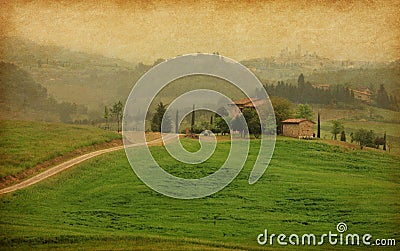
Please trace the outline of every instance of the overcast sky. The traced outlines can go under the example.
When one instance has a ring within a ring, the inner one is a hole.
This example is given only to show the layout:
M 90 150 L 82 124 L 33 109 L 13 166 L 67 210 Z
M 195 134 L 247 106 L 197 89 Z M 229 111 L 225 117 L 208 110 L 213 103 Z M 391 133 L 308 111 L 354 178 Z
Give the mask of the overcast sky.
M 55 3 L 51 1 L 2 3 L 2 34 L 21 36 L 42 44 L 51 44 L 63 46 L 74 50 L 98 53 L 106 56 L 117 57 L 130 61 L 152 62 L 159 58 L 169 58 L 177 55 L 198 52 L 212 52 L 217 51 L 221 54 L 238 60 L 279 55 L 280 50 L 288 46 L 292 51 L 301 43 L 303 53 L 307 50 L 332 59 L 337 59 L 389 61 L 400 58 L 400 1 L 327 1 L 323 3 L 316 1 L 264 1 L 234 2 L 188 1 L 181 3 L 170 1 L 158 2 L 98 1 Z

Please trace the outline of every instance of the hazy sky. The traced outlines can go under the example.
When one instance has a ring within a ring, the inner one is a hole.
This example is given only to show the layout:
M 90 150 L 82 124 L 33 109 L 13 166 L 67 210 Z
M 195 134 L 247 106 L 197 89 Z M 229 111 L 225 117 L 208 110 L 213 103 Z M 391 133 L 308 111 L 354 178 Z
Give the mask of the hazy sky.
M 300 43 L 303 51 L 315 51 L 320 55 L 335 59 L 366 60 L 391 60 L 400 58 L 400 1 L 315 1 L 293 1 L 187 1 L 183 2 L 169 1 L 156 2 L 144 1 L 74 1 L 53 3 L 49 1 L 30 2 L 26 1 L 9 3 L 2 2 L 2 28 L 4 34 L 22 36 L 42 44 L 55 44 L 79 51 L 92 52 L 133 61 L 152 62 L 158 58 L 167 58 L 182 54 L 197 52 L 212 52 L 217 51 L 221 54 L 237 60 L 278 55 L 280 50 L 287 46 L 293 51 Z

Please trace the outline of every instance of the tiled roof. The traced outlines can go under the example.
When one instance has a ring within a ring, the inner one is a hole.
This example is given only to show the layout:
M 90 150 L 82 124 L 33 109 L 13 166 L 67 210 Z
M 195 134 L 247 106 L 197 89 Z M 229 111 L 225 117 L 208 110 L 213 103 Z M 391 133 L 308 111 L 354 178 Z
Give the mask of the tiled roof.
M 302 118 L 289 118 L 291 119 L 287 119 L 281 122 L 283 123 L 294 124 L 298 124 L 302 122 L 307 121 L 311 122 L 315 124 L 315 122 Z
M 257 98 L 242 98 L 242 99 L 235 101 L 234 100 L 234 104 L 239 105 L 248 105 L 253 106 L 251 102 L 254 102 L 260 100 Z
M 370 96 L 373 94 L 371 92 L 367 91 L 362 91 L 350 89 L 355 93 L 364 94 L 365 95 Z

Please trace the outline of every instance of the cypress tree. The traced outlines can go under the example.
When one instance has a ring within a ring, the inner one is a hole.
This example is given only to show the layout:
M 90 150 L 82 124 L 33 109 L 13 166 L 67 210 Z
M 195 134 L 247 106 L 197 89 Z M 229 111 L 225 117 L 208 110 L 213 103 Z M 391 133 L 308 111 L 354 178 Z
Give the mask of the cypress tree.
M 194 133 L 194 129 L 195 119 L 195 105 L 193 104 L 192 116 L 191 123 L 191 132 Z
M 305 84 L 304 75 L 301 73 L 298 78 L 298 86 L 301 90 L 303 88 Z
M 383 142 L 383 150 L 387 151 L 386 150 L 386 132 L 384 133 Z
M 176 111 L 175 126 L 175 132 L 178 133 L 179 133 L 179 122 L 178 121 L 179 113 L 177 109 Z
M 341 134 L 341 141 L 346 142 L 346 138 L 345 131 L 342 131 Z
M 389 108 L 390 104 L 389 96 L 388 95 L 385 89 L 383 84 L 381 84 L 380 87 L 380 89 L 378 90 L 376 98 L 377 106 L 383 108 Z

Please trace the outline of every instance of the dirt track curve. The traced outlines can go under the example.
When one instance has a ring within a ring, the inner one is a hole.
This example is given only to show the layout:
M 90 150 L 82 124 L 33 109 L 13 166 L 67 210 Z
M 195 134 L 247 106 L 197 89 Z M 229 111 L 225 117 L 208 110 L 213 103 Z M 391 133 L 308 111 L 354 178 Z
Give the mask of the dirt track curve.
M 123 146 L 114 147 L 105 149 L 85 154 L 67 161 L 57 165 L 28 179 L 21 182 L 17 184 L 4 188 L 0 190 L 0 195 L 3 194 L 12 192 L 29 186 L 37 183 L 52 176 L 80 163 L 97 156 L 107 153 L 123 149 L 125 147 Z M 142 146 L 146 143 L 139 143 L 135 144 L 132 144 L 127 147 L 130 147 Z M 152 143 L 157 143 L 161 141 L 161 139 L 157 139 L 147 143 L 147 144 Z M 164 141 L 169 140 L 173 138 L 164 138 Z

